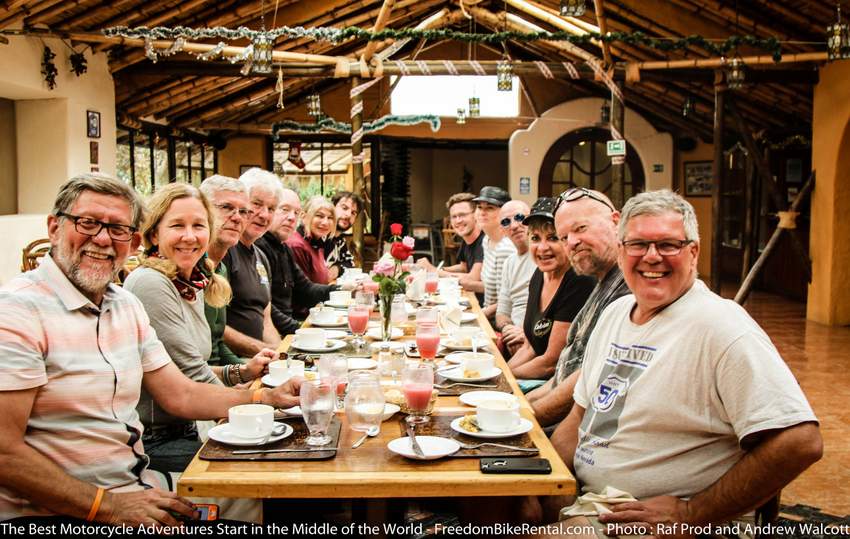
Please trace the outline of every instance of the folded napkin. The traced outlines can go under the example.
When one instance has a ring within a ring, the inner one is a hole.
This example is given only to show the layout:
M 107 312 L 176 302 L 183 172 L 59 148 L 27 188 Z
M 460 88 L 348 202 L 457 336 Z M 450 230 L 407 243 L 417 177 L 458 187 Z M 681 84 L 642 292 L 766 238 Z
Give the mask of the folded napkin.
M 560 519 L 563 520 L 576 516 L 597 516 L 600 514 L 611 512 L 609 505 L 631 501 L 638 501 L 632 495 L 626 492 L 607 485 L 601 493 L 589 493 L 578 497 L 572 505 L 561 509 L 560 514 Z
M 440 314 L 441 329 L 446 333 L 450 335 L 454 333 L 457 329 L 461 327 L 462 315 L 462 309 L 455 303 L 451 304 L 447 304 Z
M 420 271 L 413 274 L 413 279 L 408 285 L 406 291 L 406 297 L 410 300 L 418 301 L 421 300 L 425 293 L 425 279 L 426 277 L 425 272 Z

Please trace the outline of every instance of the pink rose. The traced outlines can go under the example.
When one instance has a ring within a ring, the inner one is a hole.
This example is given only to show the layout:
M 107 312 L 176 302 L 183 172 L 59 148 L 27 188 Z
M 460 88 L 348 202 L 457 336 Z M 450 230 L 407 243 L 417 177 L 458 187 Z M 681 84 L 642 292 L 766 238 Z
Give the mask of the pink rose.
M 387 260 L 378 260 L 373 267 L 372 274 L 375 275 L 384 275 L 382 276 L 392 277 L 395 271 L 395 265 L 391 262 Z
M 415 247 L 415 239 L 409 236 L 405 236 L 402 240 L 402 243 L 409 248 L 412 249 Z

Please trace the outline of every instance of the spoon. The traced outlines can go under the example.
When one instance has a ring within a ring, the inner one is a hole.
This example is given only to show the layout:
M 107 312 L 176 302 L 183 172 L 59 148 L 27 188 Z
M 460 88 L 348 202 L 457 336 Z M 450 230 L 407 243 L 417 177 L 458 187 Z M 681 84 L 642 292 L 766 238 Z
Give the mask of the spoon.
M 283 434 L 286 429 L 286 424 L 278 424 L 270 431 L 258 445 L 262 445 L 268 443 L 271 437 L 275 436 L 279 436 Z
M 365 433 L 352 445 L 352 449 L 356 448 L 363 444 L 368 437 L 373 437 L 377 435 L 380 431 L 380 426 L 373 426 Z

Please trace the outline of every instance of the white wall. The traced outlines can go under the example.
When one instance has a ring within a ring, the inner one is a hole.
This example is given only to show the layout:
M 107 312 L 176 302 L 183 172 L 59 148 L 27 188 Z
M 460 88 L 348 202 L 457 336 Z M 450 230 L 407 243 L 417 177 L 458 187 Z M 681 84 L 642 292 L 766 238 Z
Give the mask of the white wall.
M 58 71 L 55 90 L 49 90 L 41 75 L 42 41 L 37 39 L 11 36 L 8 45 L 0 47 L 0 98 L 14 100 L 17 146 L 18 213 L 45 213 L 49 211 L 59 186 L 72 175 L 90 171 L 89 158 L 89 141 L 98 141 L 99 171 L 115 175 L 116 157 L 116 132 L 114 82 L 109 72 L 105 53 L 93 55 L 87 50 L 88 71 L 79 78 L 71 72 L 68 57 L 71 51 L 61 41 L 53 39 L 43 40 L 56 55 L 54 62 Z M 92 110 L 101 113 L 101 138 L 89 139 L 86 132 L 86 110 Z M 16 196 L 4 189 L 0 197 Z
M 0 230 L 5 231 L 0 236 L 0 285 L 4 284 L 20 273 L 23 248 L 31 242 L 37 239 L 47 238 L 47 214 L 31 214 L 27 215 L 14 215 L 0 216 Z M 14 231 L 14 233 L 6 233 L 6 231 Z
M 597 125 L 603 100 L 599 98 L 583 98 L 562 103 L 546 111 L 526 129 L 515 131 L 509 140 L 509 191 L 512 197 L 525 200 L 530 204 L 537 200 L 538 178 L 540 169 L 546 153 L 555 142 L 569 132 Z M 670 134 L 657 132 L 652 125 L 636 112 L 627 107 L 624 120 L 625 128 L 623 133 L 626 139 L 636 150 L 643 164 L 647 190 L 673 187 L 673 141 Z M 529 177 L 531 181 L 531 193 L 520 194 L 519 183 L 521 177 Z M 653 165 L 662 164 L 663 172 L 653 172 Z

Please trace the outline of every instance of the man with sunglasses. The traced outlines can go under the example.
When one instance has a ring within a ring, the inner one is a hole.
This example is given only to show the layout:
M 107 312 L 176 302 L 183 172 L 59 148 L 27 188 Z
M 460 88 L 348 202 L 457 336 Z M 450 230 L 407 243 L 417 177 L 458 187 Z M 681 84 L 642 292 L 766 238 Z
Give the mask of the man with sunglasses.
M 575 405 L 551 438 L 554 445 L 573 471 L 584 493 L 602 493 L 608 485 L 629 493 L 639 501 L 612 504 L 610 512 L 589 519 L 603 537 L 607 525 L 641 524 L 647 534 L 693 534 L 695 526 L 738 526 L 746 532 L 747 513 L 763 504 L 822 456 L 822 442 L 814 413 L 794 377 L 768 337 L 742 307 L 711 292 L 696 276 L 700 243 L 694 208 L 677 194 L 665 190 L 638 194 L 625 204 L 619 228 L 618 262 L 632 294 L 613 302 L 601 316 L 588 343 L 584 362 L 575 389 Z M 566 526 L 587 524 L 580 517 L 564 521 Z
M 503 265 L 501 282 L 499 288 L 496 316 L 496 329 L 502 333 L 502 340 L 512 356 L 525 340 L 523 326 L 529 291 L 529 283 L 536 266 L 529 253 L 528 227 L 522 223 L 531 211 L 528 204 L 520 200 L 511 200 L 502 207 L 499 215 L 501 227 L 516 249 L 516 253 L 508 256 Z

